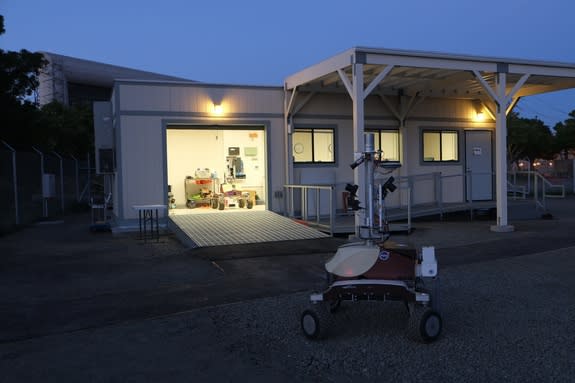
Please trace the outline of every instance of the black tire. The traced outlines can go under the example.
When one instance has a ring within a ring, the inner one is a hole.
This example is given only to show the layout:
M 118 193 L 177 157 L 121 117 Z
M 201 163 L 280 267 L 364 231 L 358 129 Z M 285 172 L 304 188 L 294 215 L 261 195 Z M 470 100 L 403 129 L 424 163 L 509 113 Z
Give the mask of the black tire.
M 186 207 L 191 209 L 196 207 L 196 205 L 194 201 L 190 200 L 189 199 L 186 203 Z
M 252 209 L 253 207 L 253 201 L 249 200 L 247 202 L 247 209 Z
M 410 312 L 407 329 L 407 336 L 413 340 L 428 343 L 435 341 L 440 336 L 442 328 L 442 319 L 439 313 L 427 307 L 418 305 L 414 305 Z
M 212 198 L 211 201 L 211 208 L 213 209 L 217 209 L 219 204 L 217 198 Z
M 225 202 L 222 200 L 220 200 L 218 204 L 218 210 L 224 210 L 225 206 Z
M 333 321 L 333 318 L 328 307 L 324 304 L 316 304 L 310 308 L 305 310 L 302 314 L 300 320 L 301 328 L 305 336 L 309 339 L 315 340 L 324 339 L 327 335 Z
M 243 199 L 239 199 L 238 202 L 239 208 L 244 208 L 245 206 L 245 200 Z

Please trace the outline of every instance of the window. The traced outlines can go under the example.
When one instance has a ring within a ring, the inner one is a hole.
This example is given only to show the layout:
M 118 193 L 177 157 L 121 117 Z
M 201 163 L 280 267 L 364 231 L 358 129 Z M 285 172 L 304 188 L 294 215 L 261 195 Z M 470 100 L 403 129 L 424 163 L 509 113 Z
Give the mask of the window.
M 374 141 L 375 151 L 382 151 L 382 160 L 389 161 L 400 162 L 399 139 L 399 131 L 396 129 L 382 129 L 380 130 L 368 130 L 369 133 L 375 133 Z
M 454 162 L 459 160 L 458 155 L 458 135 L 457 131 L 431 131 L 427 130 L 423 132 L 423 138 L 422 142 L 423 148 L 423 162 Z
M 292 150 L 295 163 L 335 163 L 334 150 L 334 129 L 318 128 L 295 128 L 292 138 L 293 146 Z

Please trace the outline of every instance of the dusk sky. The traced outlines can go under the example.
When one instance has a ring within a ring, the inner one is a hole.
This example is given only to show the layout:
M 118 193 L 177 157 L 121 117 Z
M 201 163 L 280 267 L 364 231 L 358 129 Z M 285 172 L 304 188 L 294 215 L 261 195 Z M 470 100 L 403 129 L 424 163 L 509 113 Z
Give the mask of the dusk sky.
M 575 63 L 575 32 L 573 28 L 574 0 L 490 0 L 476 1 L 454 0 L 410 0 L 396 1 L 374 0 L 330 1 L 298 0 L 285 1 L 179 0 L 150 1 L 146 0 L 0 0 L 0 14 L 4 14 L 6 33 L 0 39 L 0 48 L 10 50 L 45 51 L 212 83 L 236 84 L 281 85 L 286 77 L 304 68 L 354 46 L 416 50 Z M 567 118 L 567 114 L 575 108 L 575 90 L 527 98 L 520 101 L 516 109 L 525 117 L 537 116 L 551 127 Z

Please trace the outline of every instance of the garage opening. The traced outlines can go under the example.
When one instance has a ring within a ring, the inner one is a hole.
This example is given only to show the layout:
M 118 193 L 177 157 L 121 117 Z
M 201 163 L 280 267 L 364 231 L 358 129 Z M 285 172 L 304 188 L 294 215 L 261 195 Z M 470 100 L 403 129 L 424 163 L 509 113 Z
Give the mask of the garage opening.
M 266 210 L 267 182 L 267 159 L 265 130 L 263 126 L 206 126 L 174 125 L 167 127 L 166 134 L 167 172 L 169 209 L 170 215 L 185 214 L 195 214 L 236 212 L 260 210 Z

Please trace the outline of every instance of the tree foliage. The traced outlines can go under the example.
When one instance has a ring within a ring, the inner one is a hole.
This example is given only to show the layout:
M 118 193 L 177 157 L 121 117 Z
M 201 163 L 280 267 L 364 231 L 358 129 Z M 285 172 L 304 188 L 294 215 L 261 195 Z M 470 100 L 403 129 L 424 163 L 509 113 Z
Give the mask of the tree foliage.
M 88 107 L 68 107 L 62 104 L 55 102 L 45 105 L 41 108 L 38 107 L 35 97 L 39 84 L 40 71 L 44 68 L 47 62 L 41 53 L 34 53 L 23 49 L 18 52 L 12 51 L 5 51 L 0 49 L 0 114 L 0 138 L 11 145 L 19 147 L 27 147 L 36 146 L 46 151 L 56 151 L 69 154 L 82 155 L 90 152 L 93 144 L 92 131 L 92 110 Z M 0 14 L 0 36 L 4 33 L 4 18 Z
M 20 141 L 20 137 L 33 133 L 39 116 L 39 111 L 31 97 L 35 92 L 38 86 L 38 76 L 45 63 L 43 56 L 38 53 L 34 53 L 24 50 L 19 52 L 7 51 L 0 49 L 0 110 L 0 125 L 2 138 L 10 142 Z M 0 14 L 0 35 L 4 33 L 4 18 Z
M 568 153 L 575 150 L 575 109 L 569 113 L 569 118 L 562 122 L 557 123 L 554 128 L 555 132 L 555 151 L 560 154 L 562 158 L 567 158 Z
M 69 107 L 57 102 L 52 102 L 43 106 L 40 111 L 39 126 L 41 126 L 41 131 L 43 147 L 62 153 L 81 155 L 91 152 L 93 148 L 93 136 L 92 132 L 93 118 L 92 109 L 88 106 L 77 106 Z
M 509 161 L 514 163 L 520 159 L 528 159 L 531 163 L 537 158 L 544 158 L 542 159 L 552 158 L 554 151 L 554 139 L 550 128 L 537 118 L 531 119 L 521 117 L 515 112 L 511 112 L 507 119 L 508 137 L 507 137 Z

